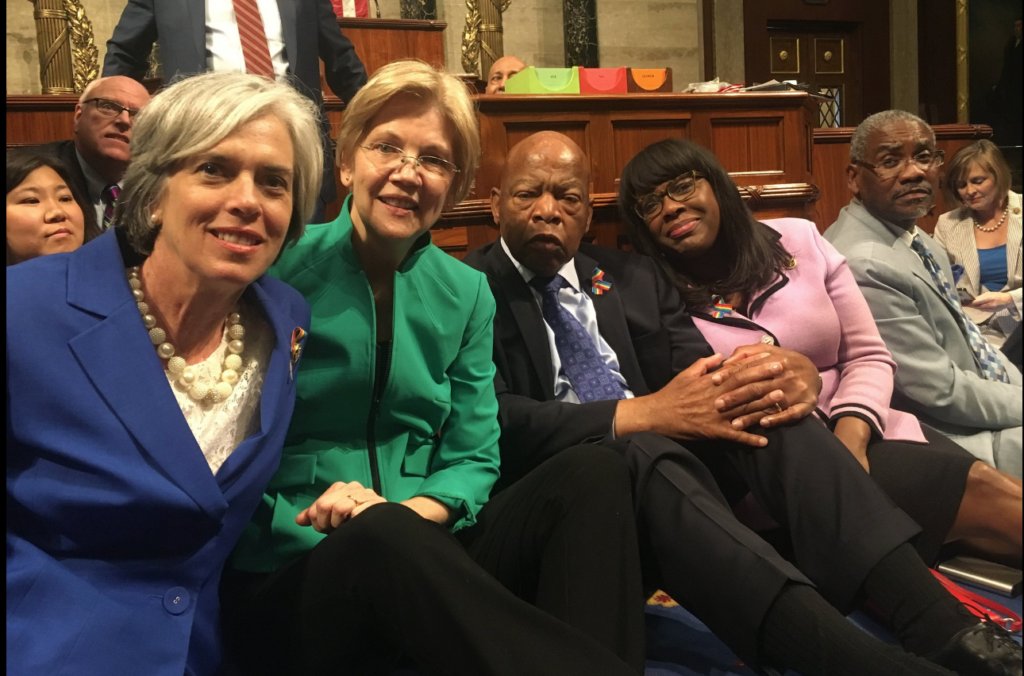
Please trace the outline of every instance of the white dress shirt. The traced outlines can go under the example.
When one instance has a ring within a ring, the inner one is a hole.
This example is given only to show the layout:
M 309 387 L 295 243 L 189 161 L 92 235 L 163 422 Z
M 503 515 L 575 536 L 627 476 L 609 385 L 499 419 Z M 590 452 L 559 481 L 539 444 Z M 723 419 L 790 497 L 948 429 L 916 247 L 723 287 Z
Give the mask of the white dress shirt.
M 571 285 L 558 291 L 558 299 L 561 305 L 578 320 L 593 340 L 602 359 L 613 375 L 621 383 L 626 399 L 635 397 L 620 372 L 616 354 L 600 334 L 596 312 L 593 302 L 585 292 L 581 291 L 577 272 L 572 259 L 557 272 Z M 555 374 L 554 391 L 556 400 L 568 403 L 580 403 L 578 398 L 562 368 L 556 345 L 554 330 L 544 321 L 552 366 Z M 527 269 L 516 260 L 502 238 L 501 246 L 527 284 L 537 275 Z M 539 308 L 542 308 L 542 294 L 530 285 L 531 291 Z
M 232 0 L 205 0 L 205 27 L 207 62 L 208 70 L 214 72 L 226 71 L 239 72 L 246 72 L 240 37 Z M 288 64 L 284 41 L 283 28 L 277 0 L 256 0 L 258 5 L 267 39 L 271 61 L 277 80 L 282 81 L 287 75 Z

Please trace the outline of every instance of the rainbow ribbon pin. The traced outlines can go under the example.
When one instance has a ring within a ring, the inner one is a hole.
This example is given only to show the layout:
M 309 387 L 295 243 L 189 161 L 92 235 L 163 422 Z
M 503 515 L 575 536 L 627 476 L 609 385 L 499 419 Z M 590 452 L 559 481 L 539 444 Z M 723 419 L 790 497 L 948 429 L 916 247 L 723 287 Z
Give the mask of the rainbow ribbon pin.
M 605 292 L 611 289 L 611 283 L 603 279 L 605 273 L 599 268 L 595 268 L 592 278 L 592 293 L 595 295 L 601 295 Z
M 720 296 L 716 295 L 712 297 L 713 302 L 712 315 L 715 319 L 718 319 L 726 316 L 732 314 L 733 310 L 732 306 L 724 302 L 724 299 Z

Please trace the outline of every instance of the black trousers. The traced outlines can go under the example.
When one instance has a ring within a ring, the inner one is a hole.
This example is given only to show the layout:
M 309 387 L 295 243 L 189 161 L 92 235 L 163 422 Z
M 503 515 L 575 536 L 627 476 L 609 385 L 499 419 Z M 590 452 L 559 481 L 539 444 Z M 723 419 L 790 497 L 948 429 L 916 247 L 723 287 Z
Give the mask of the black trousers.
M 758 429 L 768 440 L 768 446 L 757 449 L 725 441 L 686 442 L 686 448 L 660 435 L 641 433 L 602 442 L 624 454 L 633 471 L 647 583 L 657 585 L 702 620 L 743 659 L 757 665 L 759 632 L 770 606 L 787 583 L 814 584 L 826 600 L 845 613 L 851 608 L 867 575 L 882 558 L 920 533 L 918 525 L 892 502 L 836 437 L 817 420 L 807 419 L 795 425 L 773 430 Z M 749 492 L 774 520 L 787 529 L 792 541 L 795 565 L 785 559 L 767 542 L 737 520 L 730 507 Z
M 476 526 L 456 537 L 401 505 L 375 505 L 331 533 L 302 558 L 270 575 L 225 571 L 221 592 L 228 646 L 245 674 L 306 675 L 333 674 L 389 674 L 403 653 L 425 674 L 465 676 L 501 676 L 586 674 L 624 676 L 642 673 L 645 645 L 641 578 L 629 470 L 617 452 L 577 446 L 549 460 L 483 508 Z

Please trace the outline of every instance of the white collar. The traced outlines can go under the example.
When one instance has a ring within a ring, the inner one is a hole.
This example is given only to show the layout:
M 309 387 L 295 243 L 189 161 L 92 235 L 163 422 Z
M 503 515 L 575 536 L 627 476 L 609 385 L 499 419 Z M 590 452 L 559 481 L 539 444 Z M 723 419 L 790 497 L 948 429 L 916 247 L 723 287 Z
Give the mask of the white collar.
M 561 275 L 569 284 L 575 292 L 580 293 L 580 288 L 578 275 L 574 265 L 574 259 L 571 259 L 564 264 L 557 274 Z M 500 239 L 500 243 L 504 251 L 527 284 L 537 275 L 525 267 L 515 259 L 504 240 Z

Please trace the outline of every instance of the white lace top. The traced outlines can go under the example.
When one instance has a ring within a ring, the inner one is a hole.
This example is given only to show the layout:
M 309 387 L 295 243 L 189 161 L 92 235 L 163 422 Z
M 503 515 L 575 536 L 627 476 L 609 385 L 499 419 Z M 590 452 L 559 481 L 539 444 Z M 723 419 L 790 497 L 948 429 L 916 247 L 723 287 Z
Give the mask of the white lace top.
M 230 396 L 223 402 L 213 405 L 195 402 L 188 396 L 187 391 L 169 372 L 165 373 L 184 416 L 214 475 L 243 440 L 259 429 L 260 398 L 267 365 L 275 341 L 272 329 L 258 308 L 243 302 L 241 309 L 242 323 L 245 328 L 245 349 L 241 355 L 243 364 L 239 371 L 239 379 Z M 189 364 L 200 382 L 219 383 L 229 339 L 225 329 L 220 346 L 203 363 Z

